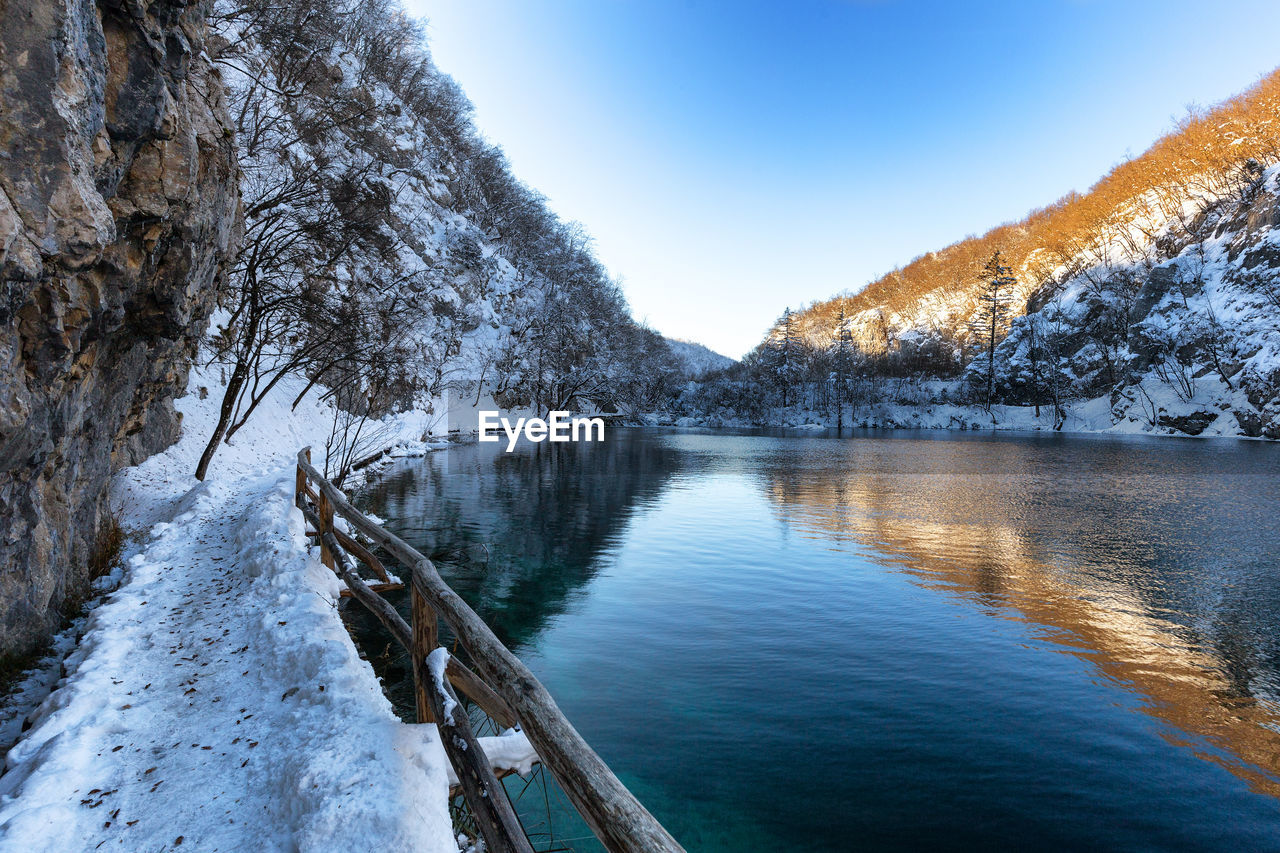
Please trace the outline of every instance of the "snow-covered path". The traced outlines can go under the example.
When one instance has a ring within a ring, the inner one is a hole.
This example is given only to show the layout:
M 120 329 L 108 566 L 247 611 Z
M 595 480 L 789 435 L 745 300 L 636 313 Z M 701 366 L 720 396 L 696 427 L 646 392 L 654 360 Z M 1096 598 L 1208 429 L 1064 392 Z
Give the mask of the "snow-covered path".
M 335 610 L 338 581 L 309 551 L 300 514 L 292 505 L 292 470 L 283 447 L 296 448 L 301 437 L 275 423 L 273 441 L 232 457 L 205 484 L 189 479 L 192 450 L 187 441 L 126 475 L 123 494 L 133 523 L 151 524 L 143 542 L 132 547 L 122 585 L 91 613 L 85 637 L 66 663 L 69 675 L 36 713 L 35 725 L 9 753 L 0 785 L 0 849 L 18 851 L 132 850 L 456 850 L 447 810 L 447 770 L 435 727 L 406 725 L 396 718 L 369 666 L 360 659 Z
M 288 480 L 268 477 L 231 488 L 203 484 L 183 499 L 176 518 L 153 529 L 151 540 L 131 562 L 127 584 L 98 610 L 72 662 L 75 674 L 49 701 L 40 724 L 9 754 L 10 772 L 0 779 L 0 831 L 7 846 L 23 850 L 166 849 L 183 844 L 198 850 L 364 849 L 372 836 L 391 849 L 450 849 L 445 777 L 434 727 L 409 727 L 397 721 L 332 611 L 336 581 L 303 550 L 280 547 L 301 537 L 299 518 L 291 512 Z

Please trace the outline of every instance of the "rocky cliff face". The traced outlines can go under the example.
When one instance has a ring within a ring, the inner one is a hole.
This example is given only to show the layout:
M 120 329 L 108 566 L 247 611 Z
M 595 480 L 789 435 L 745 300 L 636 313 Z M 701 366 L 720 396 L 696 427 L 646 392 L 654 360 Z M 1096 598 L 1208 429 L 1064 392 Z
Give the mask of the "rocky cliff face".
M 238 231 L 238 174 L 219 80 L 204 47 L 207 6 L 182 0 L 0 0 L 0 385 L 0 654 L 29 650 L 58 623 L 59 611 L 88 587 L 88 563 L 108 511 L 107 492 L 111 473 L 164 447 L 177 437 L 178 420 L 171 401 L 183 389 L 198 337 L 207 325 L 220 273 Z

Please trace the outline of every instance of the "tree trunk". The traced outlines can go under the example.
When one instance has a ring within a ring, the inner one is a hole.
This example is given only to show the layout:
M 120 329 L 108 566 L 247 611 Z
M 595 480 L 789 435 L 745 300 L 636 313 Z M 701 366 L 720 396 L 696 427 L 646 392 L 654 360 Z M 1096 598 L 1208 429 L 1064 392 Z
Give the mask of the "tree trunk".
M 236 400 L 247 376 L 248 365 L 241 359 L 236 365 L 224 394 L 216 427 L 200 458 L 195 473 L 196 480 L 204 481 L 209 466 L 218 446 L 223 440 L 234 411 Z
M 988 351 L 989 355 L 989 359 L 987 383 L 987 405 L 989 409 L 992 404 L 994 377 L 994 349 L 996 330 L 996 320 L 995 307 L 993 303 L 992 309 L 991 324 Z

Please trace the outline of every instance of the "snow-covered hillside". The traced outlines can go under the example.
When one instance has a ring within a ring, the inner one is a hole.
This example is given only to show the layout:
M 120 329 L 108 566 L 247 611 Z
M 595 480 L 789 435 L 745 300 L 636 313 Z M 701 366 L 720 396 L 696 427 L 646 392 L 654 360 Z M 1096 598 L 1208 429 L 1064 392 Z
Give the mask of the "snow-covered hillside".
M 1280 437 L 1280 165 L 1263 171 L 1239 194 L 1205 204 L 1187 224 L 1167 222 L 1141 252 L 1109 264 L 1093 264 L 1045 285 L 1032 299 L 1027 315 L 1016 318 L 996 351 L 996 383 L 1004 399 L 1067 408 L 1075 400 L 1106 397 L 1111 424 L 1129 423 L 1154 432 Z
M 685 376 L 689 378 L 699 378 L 714 371 L 724 369 L 737 362 L 733 359 L 722 355 L 697 342 L 674 338 L 665 338 L 666 344 L 682 366 Z
M 873 425 L 1001 426 L 1034 424 L 1049 428 L 1280 438 L 1280 70 L 1234 98 L 1189 116 L 1140 156 L 1124 161 L 1085 193 L 1072 193 L 1024 218 L 919 257 L 859 291 L 784 313 L 740 368 L 683 392 L 673 410 L 714 423 L 865 423 Z
M 732 396 L 733 382 L 686 390 L 683 410 L 709 424 L 759 423 L 981 429 L 1047 429 L 1280 438 L 1280 164 L 1258 172 L 1240 192 L 1208 200 L 1151 228 L 1151 239 L 1099 247 L 1072 266 L 1062 265 L 1028 297 L 1025 312 L 1011 319 L 1008 333 L 995 344 L 991 404 L 985 400 L 988 357 L 974 357 L 960 373 L 944 369 L 953 339 L 935 327 L 898 328 L 893 332 L 899 360 L 859 361 L 853 328 L 826 351 L 814 351 L 790 319 L 750 364 L 765 403 Z M 790 379 L 791 397 L 785 404 L 770 383 Z M 944 370 L 928 356 L 941 352 Z
M 223 324 L 212 337 L 214 359 L 228 371 L 226 415 L 213 431 L 212 453 L 222 432 L 231 437 L 254 411 L 260 396 L 282 377 L 304 375 L 317 380 L 344 409 L 376 416 L 406 408 L 430 406 L 450 389 L 467 390 L 482 382 L 510 405 L 550 408 L 611 408 L 666 382 L 669 355 L 659 335 L 634 323 L 619 286 L 594 256 L 582 227 L 558 219 L 539 194 L 515 178 L 500 150 L 480 135 L 471 121 L 471 105 L 453 81 L 434 67 L 420 29 L 394 0 L 218 0 L 212 47 L 234 125 L 222 130 L 237 141 L 244 204 L 243 247 L 225 277 L 221 298 Z

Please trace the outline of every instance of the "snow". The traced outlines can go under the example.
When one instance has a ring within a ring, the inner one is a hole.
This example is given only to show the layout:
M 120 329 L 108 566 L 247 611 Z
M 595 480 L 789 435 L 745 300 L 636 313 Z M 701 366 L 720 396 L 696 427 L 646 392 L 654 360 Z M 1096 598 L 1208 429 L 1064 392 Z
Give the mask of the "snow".
M 1149 396 L 1149 415 L 1139 415 L 1133 402 L 1125 399 L 1118 409 L 1107 395 L 1067 404 L 1066 418 L 1056 431 L 1071 434 L 1143 434 L 1191 436 L 1159 426 L 1158 418 L 1187 415 L 1204 410 L 1204 401 L 1212 400 L 1220 413 L 1196 438 L 1228 437 L 1247 438 L 1241 434 L 1239 424 L 1225 400 L 1235 399 L 1237 407 L 1248 403 L 1243 392 L 1217 388 L 1212 380 L 1201 378 L 1197 397 L 1190 401 L 1181 400 L 1163 383 L 1144 382 Z M 844 408 L 843 428 L 1020 432 L 1055 431 L 1052 408 L 1044 405 L 1037 417 L 1033 406 L 993 405 L 989 410 L 979 406 L 940 402 L 935 397 L 916 402 L 879 402 Z M 794 408 L 769 410 L 769 425 L 802 431 L 835 430 L 838 421 L 834 412 Z M 686 416 L 674 419 L 667 413 L 645 414 L 646 425 L 683 427 L 746 428 L 761 425 L 750 418 L 721 414 L 699 417 Z
M 476 740 L 485 753 L 495 771 L 510 770 L 522 776 L 526 776 L 532 772 L 533 766 L 539 759 L 524 733 L 517 729 L 507 729 L 497 736 L 481 737 Z M 451 783 L 454 781 L 452 768 L 449 768 Z
M 86 615 L 81 642 L 63 663 L 67 675 L 30 716 L 33 725 L 8 753 L 0 783 L 0 851 L 157 850 L 184 844 L 196 850 L 458 850 L 446 803 L 450 772 L 435 726 L 405 724 L 396 717 L 369 665 L 361 659 L 336 611 L 340 583 L 310 550 L 301 513 L 293 506 L 294 455 L 309 443 L 319 465 L 333 414 L 308 397 L 295 413 L 288 406 L 302 384 L 286 379 L 230 445 L 221 448 L 203 484 L 191 477 L 221 396 L 212 376 L 196 372 L 188 396 L 178 401 L 185 433 L 176 446 L 119 475 L 112 494 L 127 529 L 144 532 L 127 548 L 120 586 Z M 422 413 L 405 413 L 380 425 L 404 447 L 424 452 Z M 527 768 L 532 750 L 520 751 L 521 735 L 484 739 L 500 765 Z M 36 674 L 25 695 L 42 693 L 38 679 L 52 680 L 52 667 Z M 66 650 L 74 631 L 59 639 Z
M 961 405 L 982 398 L 986 360 L 972 357 L 960 379 L 859 375 L 852 388 L 856 406 L 845 405 L 843 424 L 851 427 L 1066 431 L 1216 437 L 1280 438 L 1280 326 L 1275 319 L 1280 291 L 1280 232 L 1273 215 L 1280 198 L 1280 164 L 1268 167 L 1247 190 L 1212 199 L 1196 195 L 1183 200 L 1181 211 L 1164 212 L 1153 196 L 1139 196 L 1117 213 L 1110 227 L 1046 282 L 1041 272 L 1019 283 L 1019 299 L 1040 282 L 1033 312 L 1013 319 L 1009 333 L 995 348 L 995 398 L 1019 401 L 1041 399 L 1042 407 Z M 956 343 L 970 319 L 967 288 L 957 285 L 925 293 L 905 315 L 887 314 L 884 306 L 862 310 L 844 321 L 865 353 L 882 353 L 888 327 L 900 353 L 957 352 Z M 686 426 L 746 426 L 766 424 L 805 429 L 837 425 L 834 408 L 748 406 L 732 403 L 697 383 L 689 383 L 670 411 L 647 415 L 648 422 Z M 832 347 L 832 329 L 816 321 L 798 332 L 816 349 Z M 799 397 L 811 404 L 821 398 L 802 385 Z M 1061 401 L 1061 417 L 1056 419 L 1049 399 Z
M 427 657 L 426 664 L 437 693 L 445 697 L 442 723 L 447 726 L 454 725 L 453 713 L 458 705 L 446 688 L 445 674 L 447 665 L 450 658 L 449 652 L 443 647 L 437 647 Z
M 129 560 L 126 584 L 92 615 L 88 632 L 67 665 L 73 676 L 39 709 L 39 724 L 8 755 L 9 773 L 0 780 L 0 826 L 17 850 L 93 849 L 103 840 L 120 849 L 145 849 L 189 838 L 200 849 L 362 849 L 369 836 L 383 837 L 393 847 L 448 851 L 452 833 L 443 794 L 447 782 L 434 729 L 400 724 L 335 614 L 336 578 L 309 556 L 287 478 L 270 475 L 204 483 L 185 494 L 172 521 L 155 524 L 147 544 Z
M 477 742 L 495 771 L 511 770 L 522 776 L 527 776 L 539 759 L 524 733 L 517 729 L 504 729 L 498 736 L 477 737 Z M 443 712 L 445 727 L 452 727 L 457 704 L 445 688 L 447 667 L 451 656 L 446 648 L 438 647 L 427 656 L 426 663 L 429 675 L 433 679 L 437 692 L 446 697 Z M 451 766 L 446 765 L 450 787 L 458 785 L 459 781 Z M 459 744 L 464 750 L 467 745 L 459 740 Z
M 87 616 L 82 616 L 53 638 L 47 653 L 20 679 L 13 685 L 8 694 L 0 702 L 0 763 L 7 752 L 21 737 L 24 723 L 54 688 L 60 676 L 62 662 L 74 649 L 87 621 Z
M 668 347 L 683 367 L 686 377 L 696 379 L 714 371 L 724 369 L 736 363 L 734 359 L 723 355 L 693 341 L 674 338 L 665 338 Z

